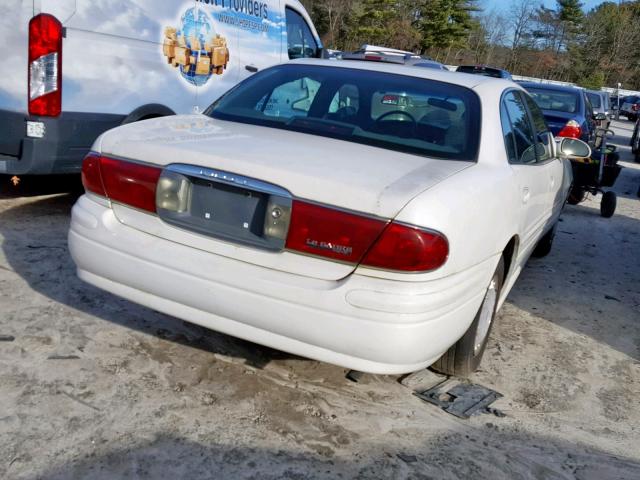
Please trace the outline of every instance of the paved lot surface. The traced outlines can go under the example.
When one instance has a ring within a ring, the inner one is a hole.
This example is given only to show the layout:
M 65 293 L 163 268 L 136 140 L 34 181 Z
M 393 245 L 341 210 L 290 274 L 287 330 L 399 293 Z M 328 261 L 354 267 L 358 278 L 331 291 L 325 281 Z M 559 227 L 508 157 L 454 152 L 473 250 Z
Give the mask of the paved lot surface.
M 598 216 L 599 198 L 566 209 L 551 256 L 531 261 L 502 310 L 476 381 L 505 394 L 495 405 L 508 415 L 502 419 L 485 413 L 462 421 L 420 401 L 394 377 L 366 377 L 358 384 L 347 381 L 343 369 L 297 358 L 202 329 L 114 297 L 81 283 L 77 278 L 65 244 L 70 209 L 78 194 L 54 193 L 70 189 L 57 177 L 11 192 L 4 177 L 0 199 L 0 333 L 0 415 L 0 478 L 15 479 L 207 478 L 254 479 L 356 478 L 629 479 L 640 479 L 640 202 L 636 195 L 640 182 L 640 166 L 628 162 L 615 190 L 620 194 L 617 216 L 606 221 Z M 617 142 L 626 146 L 632 123 L 616 122 Z M 624 146 L 624 159 L 632 158 Z

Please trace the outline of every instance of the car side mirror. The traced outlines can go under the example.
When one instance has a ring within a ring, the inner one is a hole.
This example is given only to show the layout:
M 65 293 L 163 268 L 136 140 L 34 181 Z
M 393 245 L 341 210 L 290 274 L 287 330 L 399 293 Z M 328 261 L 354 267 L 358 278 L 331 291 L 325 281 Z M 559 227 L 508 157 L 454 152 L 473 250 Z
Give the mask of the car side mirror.
M 588 144 L 578 139 L 564 137 L 559 141 L 558 150 L 558 156 L 571 160 L 583 160 L 591 157 L 592 151 Z
M 603 121 L 607 120 L 607 115 L 604 113 L 596 113 L 594 116 L 594 120 L 599 121 Z

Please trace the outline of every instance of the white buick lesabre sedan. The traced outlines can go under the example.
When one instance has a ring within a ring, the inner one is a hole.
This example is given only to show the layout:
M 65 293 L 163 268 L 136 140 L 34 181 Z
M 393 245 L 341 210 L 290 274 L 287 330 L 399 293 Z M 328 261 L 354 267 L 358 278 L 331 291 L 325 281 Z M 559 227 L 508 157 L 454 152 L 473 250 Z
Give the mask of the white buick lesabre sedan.
M 533 100 L 515 83 L 478 76 L 371 62 L 302 60 L 261 71 L 227 93 L 202 115 L 168 117 L 123 126 L 101 135 L 83 165 L 85 192 L 74 207 L 68 243 L 81 279 L 109 292 L 204 327 L 306 357 L 372 373 L 406 373 L 431 365 L 448 374 L 467 375 L 478 367 L 496 313 L 532 252 L 545 255 L 550 249 L 556 223 L 567 196 L 571 178 L 567 160 L 557 156 L 589 148 L 572 140 L 557 146 Z

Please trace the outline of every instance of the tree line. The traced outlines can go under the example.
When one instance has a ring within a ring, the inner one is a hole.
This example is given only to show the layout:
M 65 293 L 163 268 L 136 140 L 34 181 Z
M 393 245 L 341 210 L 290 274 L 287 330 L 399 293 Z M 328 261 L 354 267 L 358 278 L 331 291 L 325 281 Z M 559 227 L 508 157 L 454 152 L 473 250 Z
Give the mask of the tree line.
M 446 64 L 484 64 L 507 69 L 513 74 L 571 82 L 590 88 L 613 87 L 620 83 L 627 89 L 640 90 L 640 0 L 620 2 L 604 2 L 587 12 L 579 0 L 558 0 L 552 9 L 535 0 L 510 0 L 506 9 L 486 11 L 478 0 L 303 0 L 326 47 L 341 50 L 354 50 L 365 43 L 412 51 L 432 58 Z

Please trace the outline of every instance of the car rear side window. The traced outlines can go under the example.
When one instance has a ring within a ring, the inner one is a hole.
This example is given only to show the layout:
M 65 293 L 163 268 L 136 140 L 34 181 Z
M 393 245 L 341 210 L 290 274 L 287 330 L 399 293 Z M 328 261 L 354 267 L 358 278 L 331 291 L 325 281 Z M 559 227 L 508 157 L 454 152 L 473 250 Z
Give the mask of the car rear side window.
M 309 26 L 303 17 L 297 12 L 287 6 L 286 11 L 287 35 L 288 53 L 289 59 L 306 58 L 312 58 L 319 57 L 319 47 L 317 42 L 313 35 Z
M 208 109 L 206 113 L 214 118 L 290 130 L 436 158 L 475 161 L 479 145 L 481 122 L 481 109 L 479 97 L 471 90 L 461 86 L 423 78 L 361 69 L 343 68 L 324 65 L 284 64 L 261 72 L 251 77 L 229 92 Z
M 537 147 L 536 150 L 537 162 L 543 162 L 553 157 L 551 142 L 552 140 L 549 134 L 550 131 L 543 114 L 540 109 L 532 98 L 524 92 L 520 92 L 519 94 L 524 100 L 528 108 L 532 118 L 535 131 L 535 135 Z
M 507 132 L 505 139 L 507 152 L 512 163 L 531 164 L 537 161 L 535 149 L 535 132 L 525 105 L 518 92 L 510 91 L 503 96 L 501 110 L 504 114 L 501 119 L 503 126 L 503 132 Z M 510 150 L 509 142 L 507 137 L 511 137 L 513 148 L 512 153 Z

